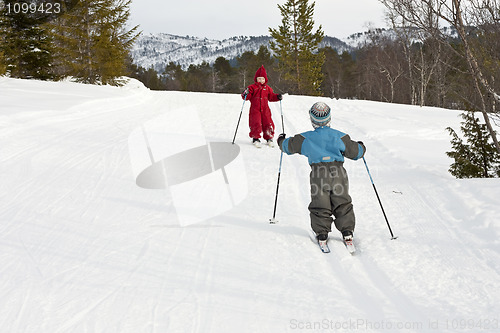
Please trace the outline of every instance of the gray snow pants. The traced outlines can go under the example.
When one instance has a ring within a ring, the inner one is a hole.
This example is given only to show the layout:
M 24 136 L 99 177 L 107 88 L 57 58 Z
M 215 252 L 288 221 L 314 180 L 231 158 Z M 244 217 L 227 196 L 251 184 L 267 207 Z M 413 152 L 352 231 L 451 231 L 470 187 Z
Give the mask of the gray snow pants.
M 331 231 L 331 225 L 333 221 L 332 215 L 335 215 L 335 228 L 341 232 L 346 231 L 354 231 L 355 225 L 355 217 L 351 198 L 349 194 L 349 186 L 347 174 L 342 162 L 328 162 L 324 163 L 319 163 L 311 165 L 310 182 L 311 188 L 311 202 L 308 208 L 310 212 L 311 224 L 312 229 L 316 234 L 327 233 Z

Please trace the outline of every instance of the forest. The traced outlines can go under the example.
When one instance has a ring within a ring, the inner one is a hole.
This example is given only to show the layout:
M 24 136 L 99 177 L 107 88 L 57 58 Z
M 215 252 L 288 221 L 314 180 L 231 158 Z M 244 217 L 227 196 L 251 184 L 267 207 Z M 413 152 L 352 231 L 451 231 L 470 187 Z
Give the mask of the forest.
M 72 0 L 40 2 L 29 0 L 0 0 L 0 75 L 7 75 L 11 77 L 29 79 L 56 80 L 70 77 L 81 83 L 119 85 L 121 77 L 127 73 L 127 63 L 129 51 L 139 34 L 137 26 L 130 29 L 125 28 L 130 16 L 130 0 Z
M 393 30 L 378 29 L 366 33 L 369 37 L 365 44 L 351 52 L 345 51 L 339 54 L 336 50 L 329 47 L 317 50 L 324 55 L 325 60 L 321 68 L 321 84 L 320 95 L 333 98 L 361 99 L 414 105 L 443 107 L 453 109 L 462 109 L 472 106 L 474 99 L 472 86 L 473 82 L 467 70 L 467 64 L 460 52 L 463 52 L 460 39 L 456 35 L 452 27 L 443 29 L 448 36 L 449 49 L 445 48 L 437 41 L 431 39 L 417 40 L 413 38 L 409 41 L 403 38 L 418 35 L 417 29 Z M 273 88 L 281 93 L 295 93 L 280 74 L 277 61 L 269 47 L 261 46 L 257 52 L 246 52 L 235 59 L 220 57 L 212 64 L 206 62 L 196 65 L 192 64 L 185 70 L 175 63 L 168 64 L 163 72 L 159 73 L 151 69 L 146 69 L 135 65 L 130 59 L 128 68 L 130 75 L 140 80 L 152 90 L 174 90 L 208 92 L 239 93 L 252 83 L 255 72 L 260 65 L 264 65 L 268 73 L 269 83 Z M 500 55 L 500 35 L 488 36 L 475 34 L 473 41 L 479 45 L 494 40 Z M 492 82 L 500 74 L 497 67 L 495 72 L 491 74 Z M 477 29 L 471 28 L 469 34 L 472 38 Z M 485 64 L 499 66 L 485 59 Z M 490 96 L 489 102 L 494 106 L 494 98 Z M 500 82 L 494 84 L 499 91 Z

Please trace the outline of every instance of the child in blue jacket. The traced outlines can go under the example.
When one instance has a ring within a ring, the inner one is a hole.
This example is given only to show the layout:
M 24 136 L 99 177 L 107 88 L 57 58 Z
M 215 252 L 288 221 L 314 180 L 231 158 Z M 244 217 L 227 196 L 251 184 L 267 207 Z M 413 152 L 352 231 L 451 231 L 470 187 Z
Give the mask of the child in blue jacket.
M 330 127 L 331 118 L 330 107 L 322 102 L 316 102 L 309 111 L 310 117 L 314 130 L 305 132 L 286 139 L 286 134 L 281 134 L 278 139 L 278 144 L 281 150 L 289 155 L 298 153 L 307 156 L 311 169 L 310 177 L 311 201 L 308 208 L 310 212 L 311 226 L 319 241 L 326 241 L 333 221 L 332 215 L 336 217 L 334 221 L 336 229 L 341 232 L 345 240 L 352 240 L 355 224 L 355 217 L 351 198 L 348 191 L 349 184 L 346 170 L 343 166 L 344 157 L 355 160 L 362 158 L 366 150 L 364 143 L 352 141 L 348 135 Z

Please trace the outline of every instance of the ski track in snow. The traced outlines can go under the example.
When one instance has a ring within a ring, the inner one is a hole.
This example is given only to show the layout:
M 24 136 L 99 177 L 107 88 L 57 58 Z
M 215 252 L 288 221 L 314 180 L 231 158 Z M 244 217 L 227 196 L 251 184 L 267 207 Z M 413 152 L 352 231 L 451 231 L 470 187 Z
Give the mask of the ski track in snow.
M 362 161 L 346 161 L 357 222 L 355 234 L 356 254 L 349 254 L 335 230 L 330 237 L 331 254 L 323 254 L 309 239 L 309 168 L 305 156 L 283 156 L 275 226 L 267 222 L 272 216 L 280 154 L 279 147 L 255 149 L 248 138 L 248 102 L 245 107 L 235 143 L 240 146 L 249 186 L 247 198 L 235 208 L 201 223 L 180 227 L 171 194 L 164 190 L 148 190 L 137 187 L 130 164 L 128 137 L 133 130 L 165 114 L 179 112 L 179 123 L 192 116 L 178 111 L 189 105 L 196 108 L 208 141 L 231 141 L 242 104 L 239 95 L 149 91 L 134 81 L 122 88 L 17 80 L 0 78 L 0 154 L 2 181 L 0 185 L 0 301 L 1 327 L 7 332 L 241 332 L 322 331 L 351 332 L 453 332 L 462 321 L 474 321 L 474 326 L 461 329 L 465 332 L 499 331 L 500 295 L 498 180 L 456 180 L 446 173 L 450 162 L 443 153 L 450 148 L 445 126 L 458 127 L 459 119 L 455 111 L 371 102 L 284 95 L 283 106 L 285 132 L 288 136 L 311 129 L 307 109 L 319 99 L 332 106 L 334 127 L 350 134 L 352 139 L 364 141 L 368 149 L 366 159 L 397 240 L 392 241 Z M 280 103 L 270 103 L 277 133 L 281 133 Z

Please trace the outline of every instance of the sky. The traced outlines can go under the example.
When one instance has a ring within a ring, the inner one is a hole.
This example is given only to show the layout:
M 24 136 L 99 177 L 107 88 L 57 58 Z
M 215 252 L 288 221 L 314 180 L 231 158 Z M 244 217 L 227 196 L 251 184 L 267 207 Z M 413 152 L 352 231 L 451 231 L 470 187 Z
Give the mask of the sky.
M 224 0 L 174 0 L 133 0 L 130 8 L 131 18 L 129 22 L 132 26 L 139 25 L 141 30 L 145 33 L 166 33 L 183 36 L 203 37 L 220 40 L 236 36 L 252 36 L 269 35 L 268 27 L 277 28 L 281 23 L 281 15 L 277 5 L 284 4 L 287 0 L 250 0 L 246 1 Z M 314 18 L 316 30 L 320 23 L 326 35 L 339 38 L 344 38 L 354 33 L 365 31 L 369 27 L 386 27 L 384 19 L 384 6 L 377 0 L 316 0 Z

